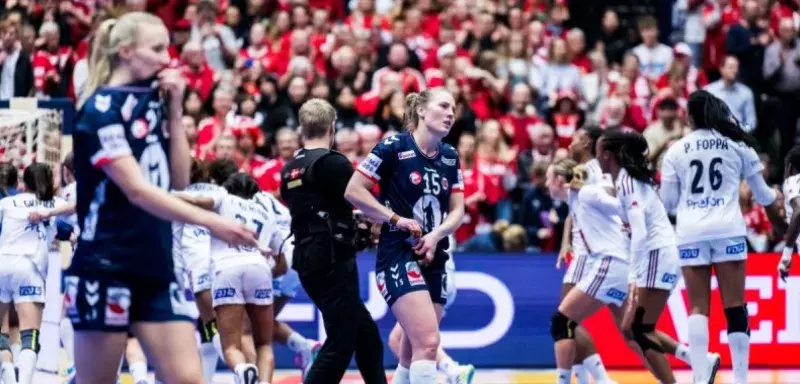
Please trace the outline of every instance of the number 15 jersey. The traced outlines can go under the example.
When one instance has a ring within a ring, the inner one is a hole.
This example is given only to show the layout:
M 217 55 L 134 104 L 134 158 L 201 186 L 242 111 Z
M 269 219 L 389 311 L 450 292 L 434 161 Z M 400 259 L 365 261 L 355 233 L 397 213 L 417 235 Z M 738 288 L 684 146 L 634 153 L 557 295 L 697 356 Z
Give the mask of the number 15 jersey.
M 744 143 L 736 142 L 712 130 L 698 129 L 684 137 L 669 148 L 662 162 L 661 177 L 662 182 L 678 183 L 680 192 L 677 208 L 677 222 L 676 231 L 678 245 L 741 236 L 746 236 L 746 225 L 742 215 L 739 203 L 739 189 L 740 181 L 762 171 L 763 167 L 756 152 Z

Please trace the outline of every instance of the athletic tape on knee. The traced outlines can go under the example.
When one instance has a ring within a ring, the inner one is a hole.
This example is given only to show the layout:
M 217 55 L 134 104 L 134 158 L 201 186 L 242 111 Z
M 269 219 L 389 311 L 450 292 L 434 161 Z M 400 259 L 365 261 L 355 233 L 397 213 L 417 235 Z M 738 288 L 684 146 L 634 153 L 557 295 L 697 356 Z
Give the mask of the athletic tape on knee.
M 652 339 L 647 335 L 655 332 L 655 324 L 644 324 L 644 319 L 645 309 L 642 307 L 638 307 L 636 311 L 634 319 L 631 328 L 633 335 L 633 339 L 642 350 L 644 352 L 648 350 L 652 350 L 663 354 L 663 347 Z
M 556 312 L 551 318 L 550 329 L 551 335 L 556 342 L 565 339 L 574 339 L 575 335 L 575 328 L 579 325 L 560 312 Z
M 37 329 L 28 329 L 20 332 L 21 345 L 21 349 L 29 349 L 37 353 L 39 352 L 40 348 L 40 331 Z
M 10 339 L 8 334 L 0 334 L 0 351 L 6 350 L 10 351 L 11 349 L 10 343 Z
M 745 306 L 737 306 L 739 307 L 725 308 L 724 311 L 727 322 L 727 330 L 728 334 L 738 332 L 745 333 L 749 336 L 750 335 L 749 320 L 749 316 Z

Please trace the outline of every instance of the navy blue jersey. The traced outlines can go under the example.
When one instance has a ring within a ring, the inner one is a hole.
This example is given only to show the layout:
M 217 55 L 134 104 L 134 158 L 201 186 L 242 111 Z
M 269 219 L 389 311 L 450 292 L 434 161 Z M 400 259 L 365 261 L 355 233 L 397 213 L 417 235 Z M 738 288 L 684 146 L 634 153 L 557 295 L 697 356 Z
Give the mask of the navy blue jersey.
M 106 176 L 101 167 L 117 158 L 132 155 L 138 162 L 143 176 L 150 183 L 165 190 L 170 189 L 169 137 L 163 120 L 166 114 L 153 80 L 117 87 L 101 87 L 86 101 L 79 113 L 73 137 L 75 176 L 77 183 L 77 215 L 81 232 L 71 267 L 72 272 L 101 272 L 160 281 L 174 280 L 171 223 L 156 217 L 131 203 L 116 184 Z
M 417 220 L 421 225 L 423 234 L 430 232 L 441 224 L 449 209 L 451 193 L 463 191 L 463 184 L 457 151 L 449 144 L 439 143 L 437 155 L 429 157 L 419 150 L 410 133 L 401 133 L 381 141 L 361 163 L 357 171 L 379 184 L 380 192 L 379 200 L 400 216 Z M 391 260 L 394 255 L 410 252 L 411 246 L 407 240 L 410 234 L 400 230 L 389 224 L 383 224 L 378 251 L 379 260 Z M 445 251 L 448 247 L 448 241 L 446 237 L 438 244 L 435 257 L 437 262 L 443 263 L 447 258 Z

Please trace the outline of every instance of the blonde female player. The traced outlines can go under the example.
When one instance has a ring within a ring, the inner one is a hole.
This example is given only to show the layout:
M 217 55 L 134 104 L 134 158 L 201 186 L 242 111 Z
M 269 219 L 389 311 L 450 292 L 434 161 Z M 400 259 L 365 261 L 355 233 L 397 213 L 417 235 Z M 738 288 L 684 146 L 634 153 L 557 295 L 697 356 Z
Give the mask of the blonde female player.
M 786 225 L 779 213 L 775 191 L 766 184 L 761 173 L 763 167 L 758 155 L 751 147 L 756 140 L 743 131 L 724 102 L 706 91 L 696 91 L 690 95 L 687 107 L 693 131 L 671 146 L 662 160 L 660 193 L 666 209 L 671 212 L 676 208 L 677 223 L 676 230 L 680 264 L 688 293 L 691 311 L 688 321 L 689 346 L 695 384 L 713 382 L 715 377 L 708 377 L 708 321 L 712 266 L 717 276 L 726 319 L 729 345 L 731 352 L 734 384 L 746 384 L 749 362 L 749 318 L 744 300 L 747 252 L 746 239 L 746 227 L 739 204 L 739 187 L 741 179 L 746 179 L 758 204 L 764 206 L 774 227 L 781 228 Z
M 19 319 L 21 350 L 18 356 L 19 376 L 19 384 L 31 384 L 40 347 L 39 339 L 45 296 L 45 281 L 50 245 L 55 238 L 56 230 L 54 221 L 33 223 L 28 220 L 29 213 L 38 210 L 50 209 L 67 203 L 55 196 L 53 173 L 48 165 L 40 163 L 28 165 L 23 174 L 23 181 L 25 192 L 0 200 L 0 219 L 2 223 L 2 232 L 0 236 L 0 287 L 0 320 L 7 314 L 12 300 Z
M 584 273 L 574 289 L 570 290 L 560 304 L 557 311 L 551 319 L 550 330 L 554 343 L 558 375 L 557 383 L 562 384 L 570 383 L 570 375 L 576 349 L 575 330 L 579 323 L 604 306 L 608 306 L 617 321 L 621 321 L 628 288 L 627 281 L 629 269 L 628 254 L 629 240 L 623 230 L 623 224 L 618 214 L 620 207 L 619 201 L 612 194 L 614 190 L 597 184 L 584 185 L 588 172 L 584 166 L 578 166 L 574 160 L 564 158 L 551 165 L 547 173 L 547 185 L 551 195 L 566 202 L 569 195 L 578 194 L 569 200 L 577 202 L 573 208 L 573 221 L 582 228 L 579 234 L 587 250 L 592 268 Z
M 395 374 L 395 382 L 409 382 L 413 384 L 436 384 L 437 373 L 436 358 L 439 347 L 439 324 L 446 298 L 447 275 L 443 266 L 447 259 L 448 237 L 460 225 L 464 212 L 463 184 L 457 153 L 453 147 L 442 142 L 453 124 L 455 103 L 452 96 L 445 89 L 435 88 L 407 96 L 404 120 L 408 131 L 388 138 L 379 143 L 361 163 L 348 184 L 344 197 L 374 222 L 383 223 L 377 255 L 376 278 L 379 289 L 405 332 L 405 336 L 400 349 L 400 364 Z M 375 184 L 380 184 L 380 196 L 377 200 L 370 191 Z
M 263 249 L 279 249 L 282 241 L 275 222 L 262 206 L 251 199 L 260 189 L 252 177 L 243 173 L 238 173 L 231 176 L 223 185 L 229 194 L 208 196 L 194 196 L 187 194 L 179 194 L 183 199 L 206 209 L 213 209 L 225 217 L 237 220 L 253 228 L 259 240 L 259 246 L 236 246 L 212 236 L 211 251 L 214 277 L 212 282 L 213 302 L 226 363 L 236 375 L 238 384 L 262 384 L 271 382 L 274 371 L 274 357 L 271 345 L 274 321 L 272 277 L 286 272 L 286 263 L 280 262 L 282 256 L 266 259 Z M 242 347 L 242 328 L 245 312 L 250 320 L 256 352 L 256 365 L 247 363 Z M 275 259 L 279 261 L 276 266 Z
M 622 207 L 620 214 L 623 221 L 629 224 L 631 234 L 629 292 L 629 312 L 626 316 L 624 329 L 631 332 L 636 343 L 642 350 L 649 369 L 661 383 L 674 383 L 675 379 L 664 352 L 675 354 L 677 349 L 683 349 L 683 353 L 677 354 L 679 358 L 688 358 L 688 349 L 667 335 L 656 331 L 656 324 L 666 304 L 672 290 L 677 284 L 679 271 L 677 247 L 674 236 L 674 231 L 656 191 L 647 159 L 648 144 L 642 135 L 632 130 L 613 129 L 605 131 L 597 142 L 596 149 L 597 157 L 604 172 L 610 173 L 615 181 L 617 195 Z M 719 354 L 709 354 L 709 374 L 713 377 L 720 364 Z
M 169 33 L 160 18 L 146 13 L 132 12 L 119 18 L 105 21 L 96 29 L 89 61 L 90 73 L 73 133 L 75 175 L 77 183 L 77 213 L 81 231 L 71 265 L 65 277 L 66 285 L 77 287 L 66 310 L 76 331 L 75 349 L 76 380 L 78 384 L 110 383 L 115 382 L 117 367 L 126 344 L 126 331 L 132 331 L 166 383 L 201 383 L 202 379 L 193 323 L 186 313 L 173 270 L 171 221 L 203 225 L 217 237 L 236 245 L 258 246 L 253 233 L 243 225 L 186 203 L 170 195 L 168 189 L 185 189 L 189 180 L 189 150 L 181 124 L 184 81 L 177 70 L 164 69 L 169 63 Z

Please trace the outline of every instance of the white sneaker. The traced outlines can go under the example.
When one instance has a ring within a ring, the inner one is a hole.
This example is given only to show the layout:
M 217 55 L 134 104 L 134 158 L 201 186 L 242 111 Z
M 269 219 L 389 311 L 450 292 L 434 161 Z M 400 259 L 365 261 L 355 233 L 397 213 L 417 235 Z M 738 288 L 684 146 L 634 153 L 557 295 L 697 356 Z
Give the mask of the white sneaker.
M 707 358 L 708 364 L 708 376 L 709 380 L 707 384 L 713 384 L 715 380 L 715 377 L 719 368 L 721 361 L 721 356 L 717 353 L 709 353 Z
M 462 365 L 458 366 L 458 375 L 449 376 L 447 379 L 447 384 L 472 384 L 473 379 L 475 371 L 474 365 L 468 364 L 470 365 Z
M 244 369 L 240 372 L 236 374 L 235 379 L 236 384 L 258 384 L 258 370 L 256 366 L 252 364 L 247 364 Z

